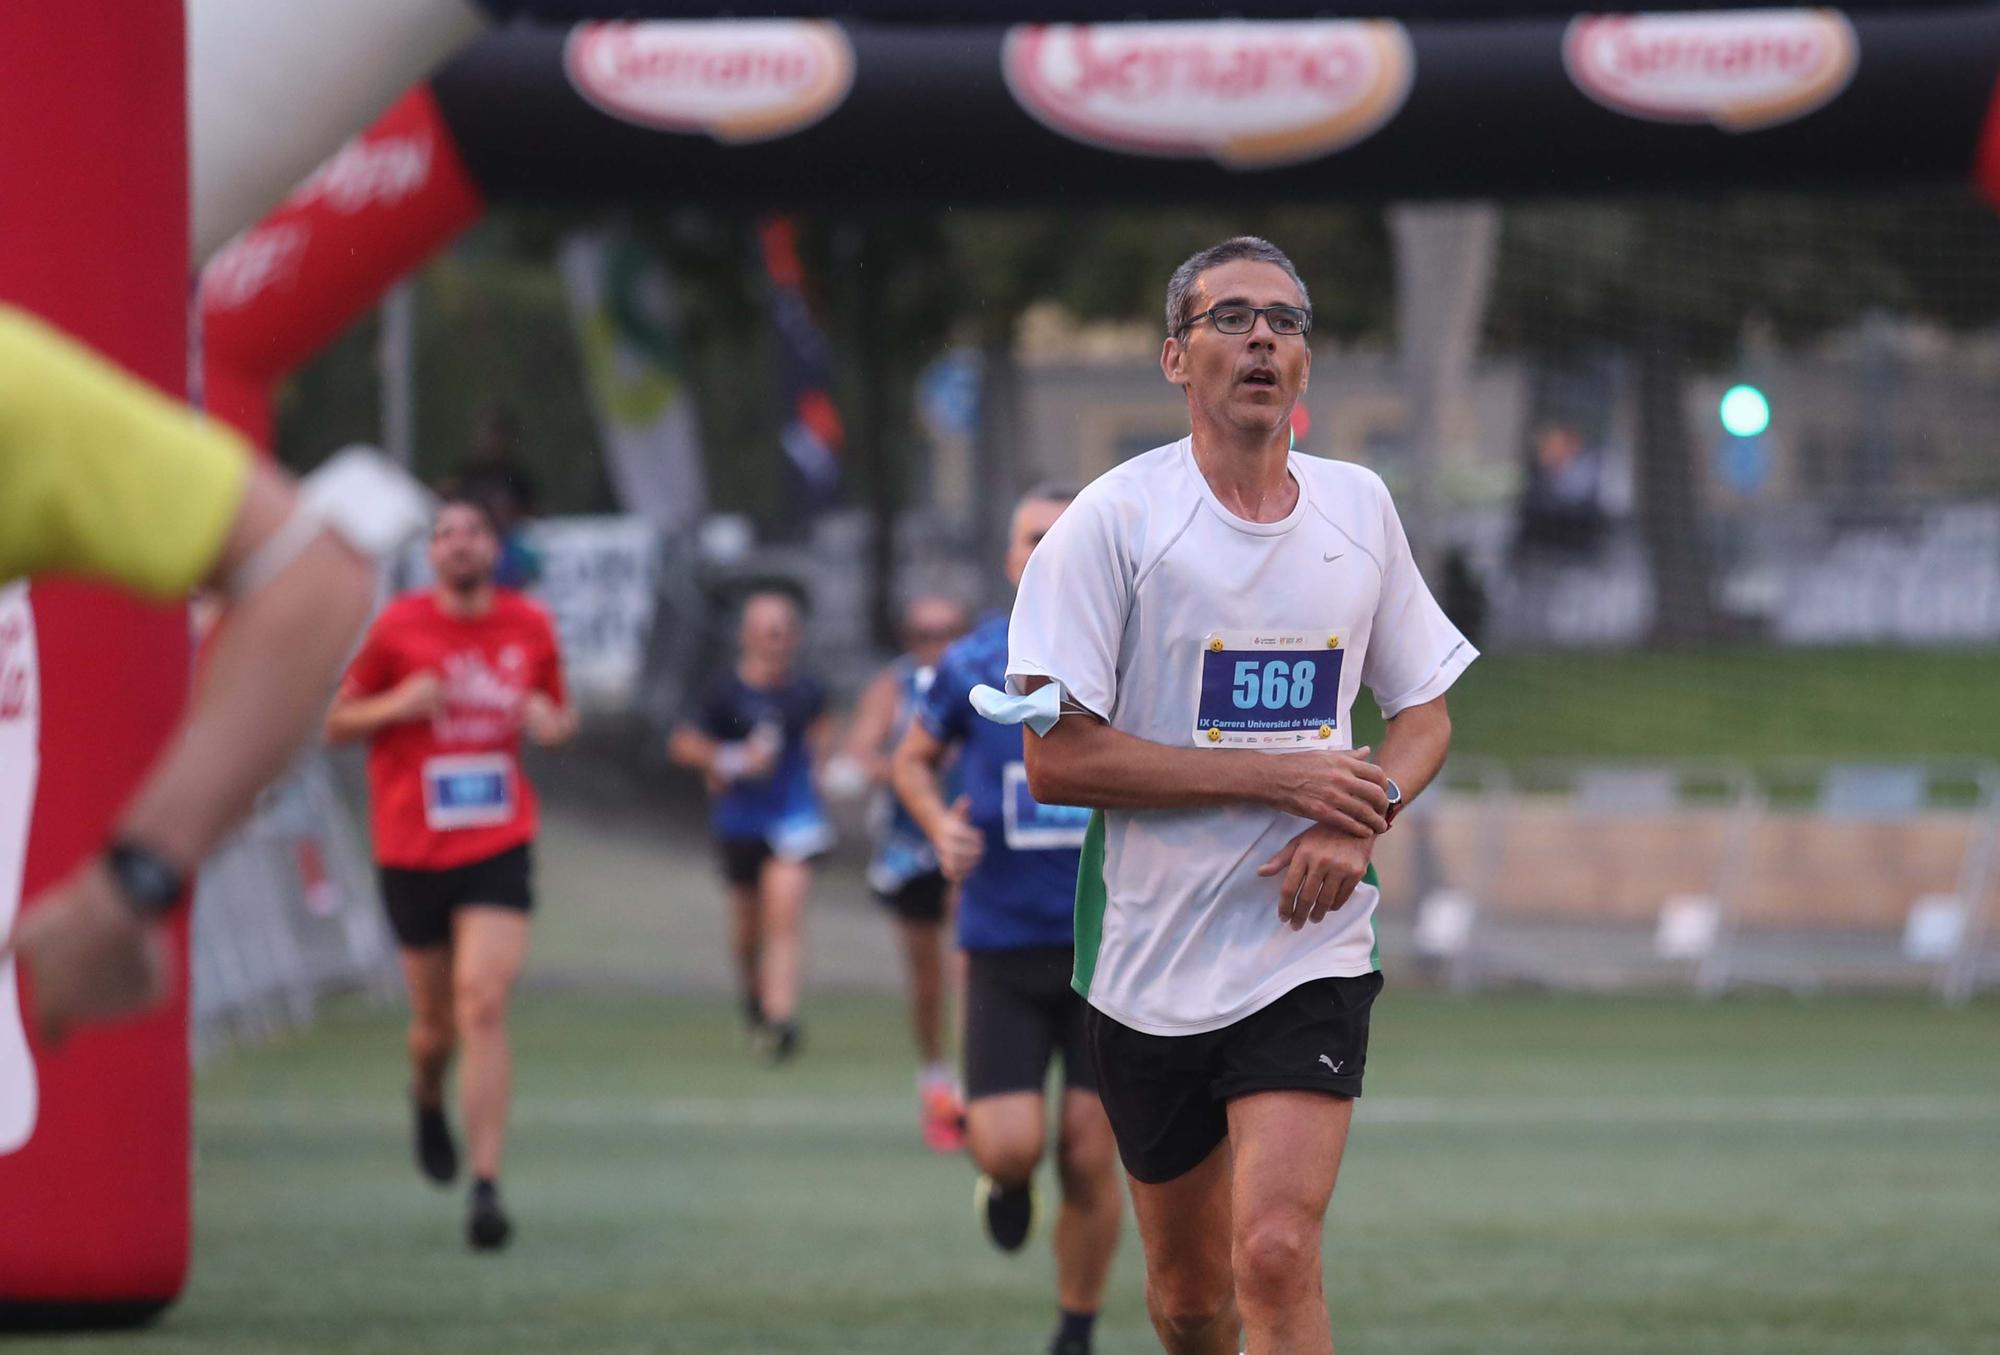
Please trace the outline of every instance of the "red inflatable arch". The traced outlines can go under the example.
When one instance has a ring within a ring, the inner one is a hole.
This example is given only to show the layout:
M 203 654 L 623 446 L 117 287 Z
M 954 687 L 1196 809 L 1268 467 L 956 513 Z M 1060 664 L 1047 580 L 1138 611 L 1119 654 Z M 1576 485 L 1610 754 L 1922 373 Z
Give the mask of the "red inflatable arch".
M 77 0 L 63 4 L 0 4 L 0 51 L 34 56 L 12 61 L 0 97 L 0 161 L 8 171 L 0 208 L 0 298 L 39 313 L 160 387 L 182 393 L 188 376 L 185 312 L 188 224 L 182 7 L 179 0 Z M 188 1262 L 188 1047 L 184 979 L 167 1008 L 138 1020 L 79 1033 L 58 1050 L 33 1049 L 32 1134 L 0 1157 L 0 1327 L 83 1318 L 94 1324 L 143 1318 L 178 1294 Z M 42 747 L 21 883 L 27 896 L 57 880 L 96 845 L 177 715 L 187 686 L 188 636 L 184 607 L 144 607 L 100 587 L 37 580 L 31 587 L 32 619 L 0 649 L 0 664 L 26 675 L 25 696 L 0 713 L 0 727 L 27 722 Z M 13 757 L 0 767 L 0 803 L 34 776 L 34 758 Z M 10 1005 L 0 1039 L 20 1039 L 19 1011 Z M 0 840 L 23 827 L 18 819 L 0 825 Z M 185 914 L 174 923 L 185 942 Z

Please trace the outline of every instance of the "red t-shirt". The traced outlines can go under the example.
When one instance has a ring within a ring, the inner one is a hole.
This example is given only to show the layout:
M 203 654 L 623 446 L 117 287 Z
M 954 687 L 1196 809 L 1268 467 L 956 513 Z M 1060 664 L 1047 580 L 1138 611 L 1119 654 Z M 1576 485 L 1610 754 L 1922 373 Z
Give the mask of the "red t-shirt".
M 537 828 L 536 798 L 518 763 L 522 710 L 529 692 L 541 691 L 560 705 L 566 702 L 558 645 L 547 613 L 520 594 L 502 589 L 485 616 L 458 619 L 443 613 L 430 591 L 408 593 L 392 601 L 377 618 L 343 681 L 343 696 L 363 697 L 385 692 L 420 670 L 437 673 L 445 693 L 442 711 L 431 719 L 386 725 L 371 737 L 368 761 L 375 857 L 385 867 L 443 870 L 491 857 L 533 839 Z

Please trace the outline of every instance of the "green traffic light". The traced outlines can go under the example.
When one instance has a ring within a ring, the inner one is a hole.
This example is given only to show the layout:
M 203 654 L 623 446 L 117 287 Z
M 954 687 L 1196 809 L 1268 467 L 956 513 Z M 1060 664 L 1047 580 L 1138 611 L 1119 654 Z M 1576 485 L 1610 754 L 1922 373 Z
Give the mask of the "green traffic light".
M 1770 405 L 1764 394 L 1753 385 L 1737 385 L 1728 390 L 1722 398 L 1719 409 L 1721 423 L 1727 432 L 1736 437 L 1755 437 L 1766 431 L 1770 423 Z

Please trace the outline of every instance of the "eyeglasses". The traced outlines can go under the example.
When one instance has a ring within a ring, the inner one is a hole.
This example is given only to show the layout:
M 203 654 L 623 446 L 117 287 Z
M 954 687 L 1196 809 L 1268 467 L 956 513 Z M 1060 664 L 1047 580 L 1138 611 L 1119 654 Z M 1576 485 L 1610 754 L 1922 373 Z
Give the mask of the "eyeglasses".
M 1177 332 L 1177 337 L 1206 318 L 1219 333 L 1230 335 L 1246 334 L 1252 330 L 1259 316 L 1264 316 L 1272 334 L 1285 337 L 1303 336 L 1310 331 L 1312 320 L 1310 312 L 1300 307 L 1285 305 L 1260 307 L 1231 303 L 1217 306 L 1189 318 Z

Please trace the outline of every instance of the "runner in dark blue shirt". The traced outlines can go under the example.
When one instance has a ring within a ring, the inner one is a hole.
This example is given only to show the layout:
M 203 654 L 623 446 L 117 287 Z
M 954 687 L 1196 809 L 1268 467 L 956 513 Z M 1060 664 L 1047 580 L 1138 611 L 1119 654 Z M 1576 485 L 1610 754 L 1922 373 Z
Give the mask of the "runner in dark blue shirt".
M 1034 1210 L 1032 1179 L 1048 1133 L 1043 1089 L 1051 1059 L 1061 1053 L 1064 1086 L 1056 1141 L 1063 1202 L 1054 1232 L 1060 1324 L 1050 1347 L 1052 1355 L 1087 1355 L 1117 1238 L 1122 1207 L 1117 1156 L 1083 1038 L 1085 1003 L 1071 988 L 1073 902 L 1080 850 L 1090 811 L 1038 804 L 1028 792 L 1019 728 L 986 722 L 968 704 L 973 685 L 1003 685 L 1008 651 L 1007 616 L 995 614 L 946 651 L 894 760 L 897 793 L 930 839 L 945 875 L 960 884 L 957 933 L 968 960 L 964 1047 L 969 1147 L 980 1172 L 978 1202 L 989 1236 L 1002 1250 L 1018 1250 L 1031 1232 Z M 1067 486 L 1041 486 L 1024 497 L 1014 512 L 1007 563 L 1010 581 L 1017 584 L 1031 552 L 1076 493 Z M 938 784 L 938 768 L 956 747 L 964 794 L 948 806 Z
M 738 665 L 713 684 L 694 712 L 675 729 L 668 745 L 673 761 L 704 773 L 712 799 L 711 820 L 732 910 L 733 947 L 742 988 L 746 1020 L 769 1059 L 783 1062 L 796 1052 L 802 916 L 812 882 L 812 860 L 830 847 L 835 837 L 815 790 L 815 773 L 825 754 L 829 733 L 824 690 L 817 681 L 794 670 L 803 630 L 797 602 L 787 592 L 765 591 L 752 595 L 743 606 Z

